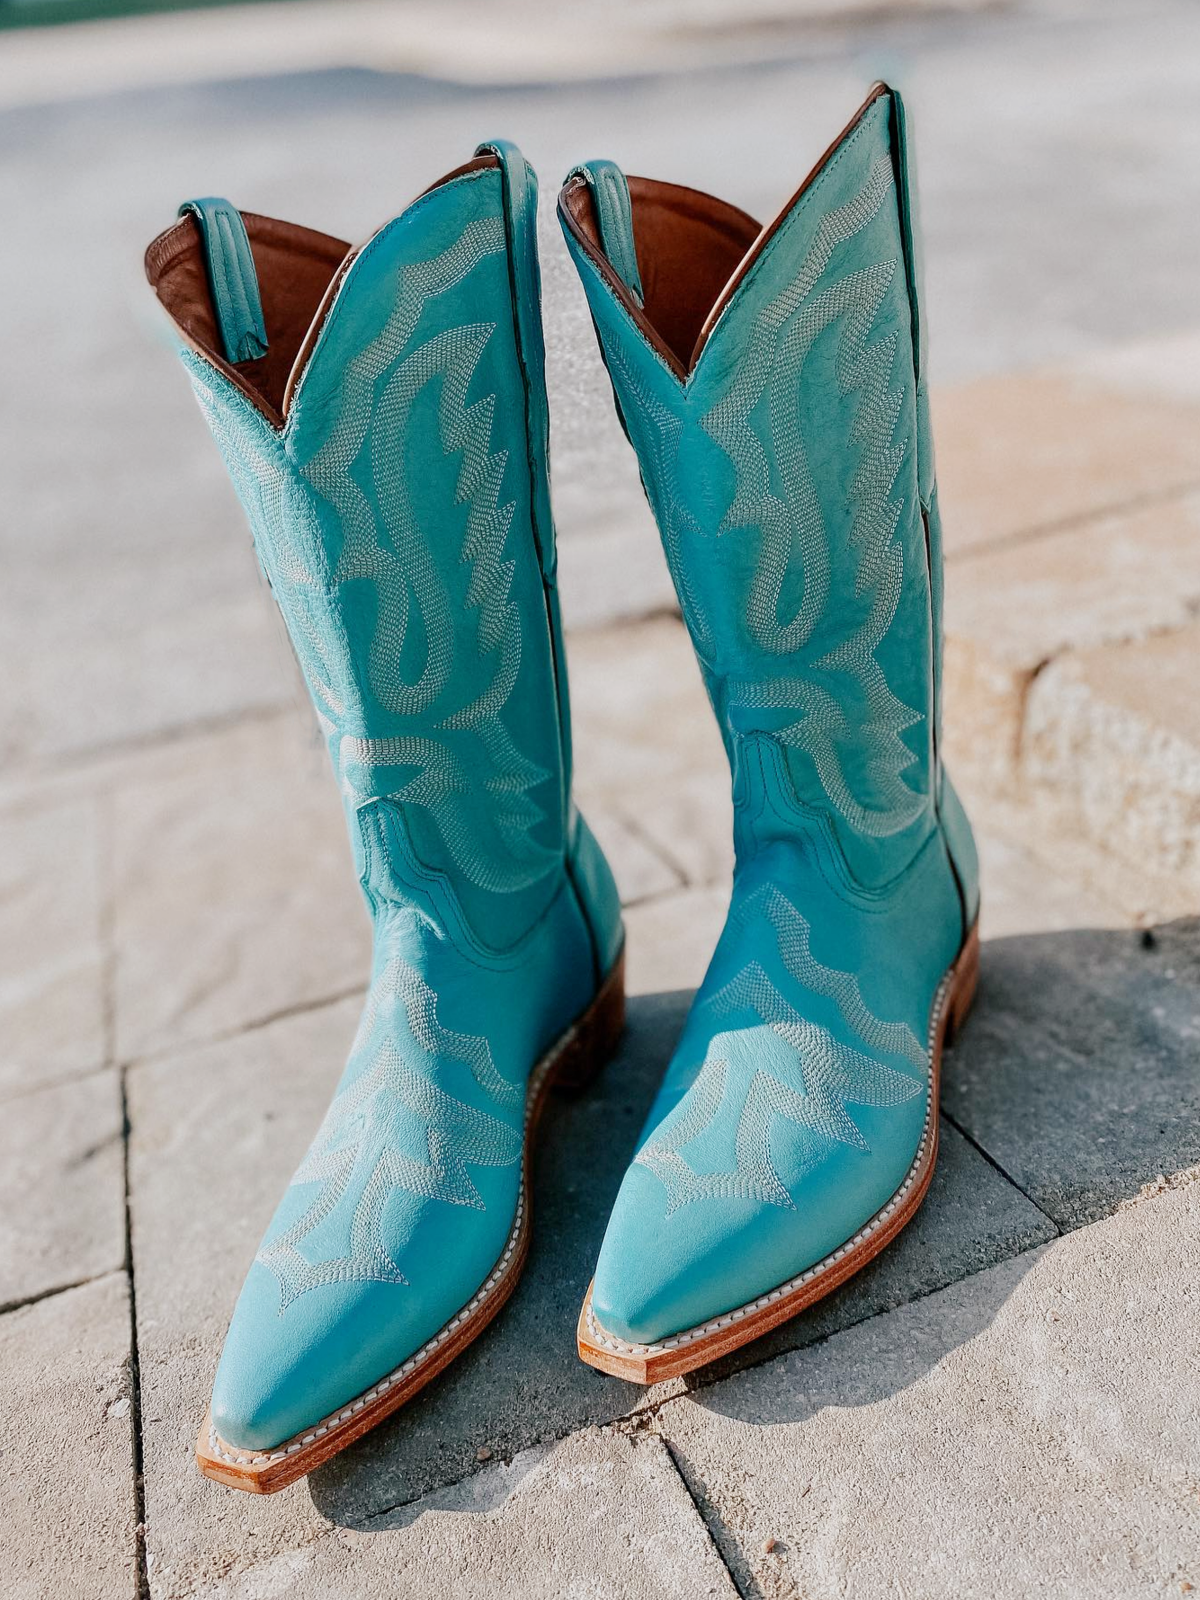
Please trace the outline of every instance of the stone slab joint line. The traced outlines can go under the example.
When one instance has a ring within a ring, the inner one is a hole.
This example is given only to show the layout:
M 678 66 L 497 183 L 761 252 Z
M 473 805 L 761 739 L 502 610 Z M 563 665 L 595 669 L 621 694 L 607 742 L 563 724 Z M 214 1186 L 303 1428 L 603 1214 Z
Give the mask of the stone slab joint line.
M 366 986 L 360 983 L 281 1007 L 268 1014 L 198 1038 L 166 1044 L 156 1049 L 124 1058 L 117 1064 L 123 1072 L 154 1066 L 174 1058 L 184 1061 L 195 1051 L 206 1050 L 264 1030 L 286 1020 L 335 1008 L 352 999 L 365 998 Z
M 1134 515 L 1146 511 L 1183 503 L 1200 490 L 1200 478 L 1171 485 L 1162 491 L 1141 493 L 1095 507 L 986 539 L 965 548 L 945 550 L 944 557 L 947 567 L 962 565 L 1065 533 L 1078 531 L 1093 523 Z
M 716 1511 L 699 1481 L 695 1485 L 685 1468 L 676 1445 L 664 1435 L 655 1430 L 654 1436 L 659 1442 L 667 1460 L 692 1504 L 716 1556 L 728 1575 L 731 1584 L 742 1600 L 763 1600 L 762 1591 L 741 1562 L 731 1564 L 729 1548 L 739 1554 L 736 1540 L 732 1539 L 728 1529 Z
M 146 1499 L 143 1467 L 144 1447 L 132 1214 L 131 1157 L 131 1119 L 126 1066 L 117 1064 L 116 987 L 117 949 L 116 933 L 115 796 L 106 790 L 97 797 L 98 821 L 96 844 L 102 991 L 103 1070 L 118 1072 L 122 1147 L 121 1173 L 124 1235 L 123 1268 L 127 1283 L 129 1315 L 129 1353 L 128 1357 L 133 1485 L 135 1579 L 137 1600 L 151 1600 L 146 1547 Z
M 966 1128 L 943 1108 L 939 1112 L 940 1118 L 956 1130 L 1004 1181 L 1024 1197 L 1054 1230 L 1056 1235 L 1061 1236 L 1064 1230 L 1060 1225 L 973 1135 Z
M 629 906 L 647 904 L 690 887 L 702 887 L 699 881 L 693 881 L 682 864 L 672 855 L 652 833 L 646 830 L 639 817 L 618 803 L 611 806 L 613 813 L 624 825 L 677 880 L 675 885 L 622 903 Z

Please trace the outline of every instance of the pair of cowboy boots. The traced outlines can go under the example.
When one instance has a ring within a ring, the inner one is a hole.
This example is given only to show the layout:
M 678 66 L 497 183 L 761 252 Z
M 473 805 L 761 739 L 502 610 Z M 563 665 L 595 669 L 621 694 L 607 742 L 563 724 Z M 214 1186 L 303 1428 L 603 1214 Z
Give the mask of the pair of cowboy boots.
M 529 1244 L 529 1147 L 549 1088 L 583 1083 L 615 1048 L 623 1025 L 623 935 L 617 890 L 602 852 L 572 801 L 569 708 L 550 503 L 534 174 L 513 146 L 496 142 L 435 185 L 361 247 L 202 199 L 149 247 L 148 276 L 181 335 L 185 365 L 236 485 L 326 736 L 374 929 L 373 973 L 359 1030 L 329 1110 L 269 1226 L 235 1309 L 197 1451 L 202 1471 L 234 1487 L 269 1492 L 311 1470 L 420 1390 L 490 1322 L 514 1287 Z M 977 961 L 977 868 L 970 828 L 939 756 L 941 557 L 907 137 L 901 98 L 881 84 L 768 228 L 713 197 L 592 162 L 569 176 L 558 207 L 732 768 L 736 865 L 730 914 L 614 1206 L 579 1326 L 580 1355 L 600 1369 L 647 1383 L 695 1368 L 796 1314 L 856 1271 L 912 1217 L 933 1174 L 940 1052 L 972 1001 Z

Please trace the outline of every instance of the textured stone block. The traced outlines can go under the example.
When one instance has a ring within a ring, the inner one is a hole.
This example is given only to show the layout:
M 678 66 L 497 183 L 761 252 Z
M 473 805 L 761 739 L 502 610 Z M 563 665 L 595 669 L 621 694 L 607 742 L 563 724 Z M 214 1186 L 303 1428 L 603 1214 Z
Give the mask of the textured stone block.
M 990 826 L 990 811 L 985 801 L 980 810 L 984 826 L 976 828 L 982 889 L 980 928 L 984 940 L 997 940 L 1015 935 L 1084 928 L 1125 927 L 1131 920 L 1126 909 L 1118 902 L 1105 896 L 1099 889 L 1083 885 L 1069 873 L 1035 856 L 1029 848 Z
M 1076 930 L 989 940 L 982 952 L 980 996 L 973 1017 L 946 1063 L 942 1107 L 1042 1209 L 1067 1229 L 1104 1215 L 1160 1173 L 1172 1174 L 1200 1162 L 1200 1076 L 1196 1068 L 1197 1018 L 1200 1014 L 1200 931 L 1194 921 L 1167 925 L 1148 935 L 1130 931 Z
M 334 1529 L 324 1537 L 198 1592 L 206 1600 L 271 1600 L 284 1593 L 296 1600 L 327 1600 L 327 1596 L 386 1594 L 471 1600 L 484 1593 L 497 1600 L 603 1595 L 629 1600 L 736 1600 L 737 1592 L 660 1439 L 589 1430 L 549 1448 L 533 1449 L 401 1510 L 376 1519 L 360 1529 Z
M 1194 1381 L 1196 1304 L 1192 1287 L 1200 1270 L 1200 1190 L 1193 1184 L 826 1341 L 664 1407 L 656 1420 L 744 1594 L 833 1596 L 911 1594 L 926 1600 L 1074 1600 L 1085 1594 L 1120 1600 L 1188 1592 L 1200 1582 L 1200 1503 L 1194 1490 L 1200 1465 L 1200 1396 Z
M 0 1116 L 0 1307 L 121 1268 L 126 1259 L 121 1098 L 116 1072 L 103 1071 L 78 1080 L 41 1089 L 10 1099 Z
M 1148 900 L 1179 899 L 1194 908 L 1200 893 L 1200 629 L 1194 625 L 1128 645 L 1079 652 L 1057 662 L 1040 675 L 1029 696 L 1023 750 L 1023 782 L 1049 824 L 1084 836 L 1101 860 L 1108 854 L 1171 886 L 1165 893 L 1151 888 Z
M 718 793 L 729 789 L 728 767 L 687 633 L 679 619 L 662 618 L 576 635 L 569 641 L 577 788 L 582 806 L 590 795 L 598 793 L 636 815 L 642 795 L 655 795 L 696 774 L 712 774 Z
M 630 906 L 679 889 L 683 882 L 682 872 L 673 865 L 639 825 L 624 816 L 617 810 L 599 801 L 588 806 L 585 819 L 604 852 L 615 877 L 623 906 Z
M 985 376 L 935 394 L 933 415 L 938 452 L 938 480 L 948 555 L 1009 540 L 1200 485 L 1196 440 L 1200 433 L 1200 405 L 1126 390 L 1114 383 L 1065 370 Z
M 0 1095 L 100 1068 L 105 1058 L 104 962 L 101 933 L 100 832 L 98 806 L 88 798 L 56 803 L 51 795 L 39 801 L 16 805 L 0 816 L 0 1039 Z
M 1192 494 L 1144 509 L 1105 516 L 1067 530 L 991 550 L 979 550 L 949 565 L 946 582 L 945 709 L 948 759 L 955 765 L 1008 788 L 1022 781 L 1022 733 L 1034 699 L 1045 691 L 1038 675 L 1064 655 L 1190 627 L 1200 601 L 1200 496 Z
M 0 1364 L 5 1392 L 4 1469 L 0 1474 L 0 1523 L 3 1527 L 4 1569 L 0 1585 L 7 1600 L 128 1600 L 137 1593 L 128 1294 L 125 1274 L 116 1273 L 0 1317 Z

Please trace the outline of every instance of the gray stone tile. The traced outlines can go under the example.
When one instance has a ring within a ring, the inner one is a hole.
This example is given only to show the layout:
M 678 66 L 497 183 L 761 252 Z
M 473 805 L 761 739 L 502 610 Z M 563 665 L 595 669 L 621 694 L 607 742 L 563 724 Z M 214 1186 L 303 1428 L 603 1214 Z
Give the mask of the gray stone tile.
M 110 1070 L 10 1099 L 0 1116 L 0 1307 L 121 1268 L 126 1257 L 121 1102 L 117 1074 Z
M 292 715 L 254 721 L 177 746 L 161 762 L 132 763 L 126 782 L 113 775 L 115 996 L 118 1052 L 123 1060 L 226 1033 L 293 1008 L 334 997 L 367 982 L 370 959 L 369 923 L 356 880 L 334 779 L 306 709 Z
M 1197 826 L 1200 815 L 1200 717 L 1195 692 L 1200 626 L 1195 623 L 1133 642 L 1073 652 L 1055 659 L 1039 674 L 1029 693 L 1022 750 L 1022 781 L 1049 831 L 1073 833 L 1088 843 L 1100 862 L 1121 861 L 1153 883 L 1169 883 L 1185 913 L 1200 904 L 1200 849 Z M 1200 542 L 1200 497 L 1196 497 L 1192 546 Z M 1171 588 L 1185 588 L 1181 573 L 1171 576 Z
M 984 945 L 979 1002 L 957 1048 L 946 1060 L 942 1107 L 1060 1227 L 1071 1228 L 1100 1217 L 1161 1172 L 1172 1173 L 1200 1162 L 1200 1076 L 1195 1069 L 1200 1036 L 1200 929 L 1191 921 L 1166 925 L 1152 933 L 1082 929 L 991 940 Z
M 1200 1187 L 1195 1184 L 1124 1209 L 1119 1215 L 859 1327 L 663 1407 L 656 1420 L 745 1594 L 806 1597 L 918 1595 L 924 1600 L 1076 1600 L 1082 1594 L 1124 1600 L 1184 1593 L 1200 1584 L 1200 1468 L 1194 1284 L 1200 1271 Z
M 4 1392 L 4 1471 L 0 1472 L 0 1525 L 4 1530 L 3 1592 L 7 1600 L 129 1600 L 136 1594 L 135 1503 L 133 1470 L 129 1308 L 125 1274 L 117 1273 L 0 1316 L 0 1368 Z
M 102 1066 L 106 1054 L 103 952 L 101 934 L 100 838 L 99 809 L 95 800 L 87 797 L 58 802 L 50 795 L 39 804 L 17 805 L 0 817 L 0 1038 L 0 1095 L 87 1072 Z
M 661 897 L 626 911 L 626 985 L 628 994 L 649 995 L 694 990 L 703 978 L 728 912 L 729 894 L 725 889 L 691 889 Z
M 243 579 L 227 597 L 207 597 L 195 579 L 193 564 L 177 558 L 156 563 L 150 584 L 143 560 L 109 545 L 72 563 L 72 580 L 79 590 L 64 598 L 54 569 L 24 573 L 17 588 L 0 603 L 0 623 L 16 664 L 14 689 L 0 713 L 0 748 L 10 761 L 43 762 L 82 755 L 109 746 L 171 735 L 196 724 L 284 706 L 293 695 L 293 668 L 265 594 L 257 591 L 253 568 L 243 559 L 235 563 Z M 210 527 L 197 531 L 196 548 L 219 559 Z M 242 533 L 232 515 L 222 516 L 231 538 Z M 146 589 L 153 588 L 158 610 L 147 616 Z M 45 593 L 55 593 L 55 605 L 44 608 Z M 187 530 L 174 523 L 172 536 L 183 536 Z M 109 618 L 109 627 L 97 627 L 96 617 Z M 124 567 L 119 586 L 113 570 Z
M 677 868 L 690 886 L 729 885 L 733 870 L 733 818 L 729 770 L 713 751 L 698 772 L 673 777 L 669 783 L 650 785 L 630 796 L 625 803 L 636 817 L 639 828 Z
M 633 905 L 679 889 L 682 885 L 682 876 L 646 836 L 622 817 L 617 810 L 600 802 L 587 807 L 586 820 L 606 856 L 614 874 L 623 906 Z
M 284 1594 L 299 1600 L 387 1595 L 469 1600 L 485 1593 L 494 1600 L 571 1600 L 584 1596 L 620 1596 L 622 1600 L 736 1600 L 736 1590 L 660 1439 L 589 1430 L 548 1448 L 533 1449 L 360 1529 L 340 1530 L 197 1592 L 207 1600 L 271 1600 Z
M 980 916 L 981 937 L 994 940 L 1020 934 L 1043 933 L 1072 929 L 1128 926 L 1132 918 L 1091 884 L 1081 884 L 1068 874 L 1049 865 L 1024 846 L 992 826 L 986 799 L 978 810 L 975 832 L 979 854 L 982 897 Z
M 642 798 L 673 788 L 676 782 L 699 773 L 711 774 L 718 794 L 729 789 L 728 766 L 688 636 L 679 619 L 656 617 L 646 621 L 574 635 L 569 641 L 576 783 L 580 804 L 585 810 L 594 795 L 638 818 Z

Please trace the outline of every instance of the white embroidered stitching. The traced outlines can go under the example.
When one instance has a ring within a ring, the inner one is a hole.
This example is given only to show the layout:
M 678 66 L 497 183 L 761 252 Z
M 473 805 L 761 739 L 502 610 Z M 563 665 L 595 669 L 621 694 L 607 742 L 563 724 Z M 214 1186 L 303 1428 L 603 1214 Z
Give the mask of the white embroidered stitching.
M 587 1324 L 595 1343 L 618 1353 L 652 1355 L 680 1348 L 774 1303 L 827 1272 L 853 1249 L 863 1243 L 890 1220 L 916 1182 L 927 1153 L 936 1110 L 932 1095 L 932 1055 L 941 1019 L 950 996 L 954 975 L 953 970 L 942 979 L 931 1016 L 928 1049 L 928 1078 L 929 1092 L 924 1126 L 916 1154 L 903 1183 L 886 1204 L 850 1239 L 810 1268 L 745 1304 L 671 1338 L 650 1344 L 640 1344 L 621 1341 L 601 1328 L 595 1317 L 590 1294 L 587 1304 Z
M 493 1293 L 507 1275 L 524 1227 L 527 1213 L 526 1199 L 527 1161 L 523 1152 L 516 1213 L 505 1247 L 489 1275 L 474 1296 L 429 1340 L 412 1355 L 344 1407 L 324 1417 L 314 1426 L 271 1451 L 239 1451 L 223 1442 L 210 1420 L 209 1449 L 219 1459 L 233 1465 L 255 1465 L 283 1460 L 328 1434 L 339 1424 L 348 1421 L 380 1395 L 414 1373 Z M 528 1127 L 546 1079 L 576 1035 L 576 1029 L 572 1028 L 531 1074 L 527 1093 L 524 1126 Z

